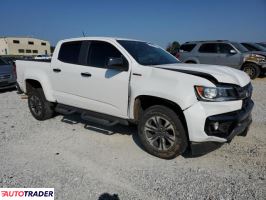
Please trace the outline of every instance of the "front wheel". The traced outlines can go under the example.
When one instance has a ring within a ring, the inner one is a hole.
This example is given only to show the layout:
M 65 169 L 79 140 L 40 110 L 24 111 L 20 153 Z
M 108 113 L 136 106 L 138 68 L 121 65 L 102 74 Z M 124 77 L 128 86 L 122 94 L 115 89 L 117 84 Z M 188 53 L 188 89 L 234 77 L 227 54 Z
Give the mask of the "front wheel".
M 244 63 L 242 70 L 243 68 L 243 71 L 249 75 L 251 79 L 253 79 L 257 78 L 260 74 L 260 70 L 259 66 L 254 63 L 246 63 L 245 65 Z
M 31 90 L 28 95 L 28 104 L 30 111 L 34 118 L 41 121 L 44 120 L 51 118 L 54 114 L 54 110 L 52 104 L 46 100 L 44 93 L 42 89 L 43 88 L 35 88 Z
M 182 123 L 176 113 L 167 107 L 158 105 L 150 107 L 146 110 L 141 118 L 138 129 L 138 132 L 140 140 L 147 152 L 151 154 L 160 158 L 167 159 L 171 159 L 176 157 L 181 154 L 186 150 L 187 146 L 187 139 L 185 131 Z

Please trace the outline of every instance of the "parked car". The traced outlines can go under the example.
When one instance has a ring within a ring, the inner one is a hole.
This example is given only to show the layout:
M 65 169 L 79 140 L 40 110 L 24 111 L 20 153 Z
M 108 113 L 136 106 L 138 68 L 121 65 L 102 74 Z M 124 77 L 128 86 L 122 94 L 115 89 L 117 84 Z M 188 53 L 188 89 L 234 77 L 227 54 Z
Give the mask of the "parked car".
M 36 60 L 51 60 L 51 56 L 47 55 L 38 55 L 33 58 Z
M 254 43 L 250 43 L 244 42 L 245 43 L 240 43 L 250 51 L 258 51 L 265 52 L 265 56 L 266 54 L 266 48 L 258 44 Z
M 11 56 L 10 56 L 6 56 L 1 58 L 5 61 L 7 61 L 5 62 L 11 65 L 13 65 L 15 60 L 19 58 Z
M 266 43 L 255 43 L 257 44 L 265 48 L 266 48 Z
M 265 74 L 266 70 L 266 57 L 263 53 L 259 52 L 251 52 L 244 47 L 244 46 L 239 43 L 225 40 L 216 40 L 212 41 L 199 41 L 187 42 L 180 46 L 180 51 L 177 56 L 179 60 L 185 63 L 194 63 L 209 64 L 229 66 L 238 69 L 245 71 L 249 75 L 251 79 L 255 79 L 257 77 L 261 74 Z
M 16 61 L 19 87 L 28 95 L 29 110 L 37 120 L 45 120 L 53 117 L 55 111 L 64 114 L 81 113 L 81 118 L 110 126 L 120 123 L 125 124 L 134 123 L 138 124 L 138 134 L 141 142 L 146 150 L 151 154 L 161 158 L 170 159 L 181 154 L 190 147 L 194 153 L 202 150 L 207 146 L 221 144 L 229 142 L 237 135 L 245 135 L 251 122 L 251 112 L 254 104 L 251 99 L 252 87 L 249 77 L 244 72 L 227 67 L 187 64 L 180 63 L 175 57 L 156 45 L 150 43 L 134 40 L 98 37 L 84 37 L 75 39 L 62 40 L 56 46 L 51 63 L 31 61 Z
M 15 70 L 16 70 L 14 66 L 5 61 L 4 59 L 0 57 L 0 90 L 4 89 L 15 88 L 16 86 L 16 75 Z

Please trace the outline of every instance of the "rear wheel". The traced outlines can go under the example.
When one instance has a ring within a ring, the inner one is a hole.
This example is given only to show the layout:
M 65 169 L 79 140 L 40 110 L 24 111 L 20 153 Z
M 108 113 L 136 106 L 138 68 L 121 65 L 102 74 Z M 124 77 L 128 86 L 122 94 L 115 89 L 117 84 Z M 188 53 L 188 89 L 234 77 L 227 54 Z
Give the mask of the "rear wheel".
M 155 156 L 165 159 L 171 159 L 176 157 L 181 154 L 186 150 L 187 146 L 187 139 L 185 131 L 182 123 L 176 113 L 167 107 L 158 105 L 150 107 L 146 110 L 141 118 L 138 129 L 139 137 L 143 145 L 147 152 Z
M 260 74 L 260 70 L 259 66 L 254 63 L 245 63 L 243 66 L 242 70 L 249 75 L 251 79 L 253 79 L 257 78 Z
M 50 118 L 53 117 L 54 113 L 53 105 L 49 102 L 46 99 L 43 91 L 42 88 L 34 88 L 29 92 L 28 97 L 28 105 L 31 113 L 35 119 L 40 120 L 45 120 Z

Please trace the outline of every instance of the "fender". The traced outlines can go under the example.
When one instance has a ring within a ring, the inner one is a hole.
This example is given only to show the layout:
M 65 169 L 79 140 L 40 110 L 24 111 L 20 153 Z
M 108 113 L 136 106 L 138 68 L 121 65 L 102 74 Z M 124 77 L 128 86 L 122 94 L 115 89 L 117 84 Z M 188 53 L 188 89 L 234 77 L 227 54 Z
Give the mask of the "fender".
M 25 84 L 26 86 L 26 81 L 30 79 L 33 80 L 38 81 L 42 87 L 43 90 L 45 95 L 46 99 L 51 102 L 56 102 L 56 100 L 53 95 L 52 92 L 53 91 L 48 77 L 43 73 L 38 73 L 37 71 L 33 70 L 29 71 L 31 72 L 25 72 Z M 24 89 L 26 90 L 26 88 Z M 28 91 L 24 91 L 26 92 Z

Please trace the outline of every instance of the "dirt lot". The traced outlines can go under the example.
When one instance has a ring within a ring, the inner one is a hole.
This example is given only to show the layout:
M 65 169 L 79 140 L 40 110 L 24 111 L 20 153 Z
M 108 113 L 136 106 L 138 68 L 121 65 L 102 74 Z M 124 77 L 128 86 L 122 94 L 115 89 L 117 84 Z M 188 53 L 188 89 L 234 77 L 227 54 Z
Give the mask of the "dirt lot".
M 152 156 L 143 151 L 136 137 L 136 129 L 119 126 L 107 130 L 97 125 L 92 125 L 80 120 L 78 116 L 64 117 L 60 115 L 53 119 L 42 122 L 36 121 L 31 115 L 27 106 L 27 100 L 23 100 L 13 91 L 5 91 L 0 94 L 0 187 L 55 187 L 56 199 L 69 200 L 79 199 L 83 200 L 92 199 L 194 199 L 265 199 L 266 193 L 266 78 L 253 81 L 255 106 L 253 114 L 253 123 L 247 137 L 237 137 L 229 144 L 225 144 L 219 149 L 200 157 L 186 158 L 181 156 L 172 160 L 163 160 Z

